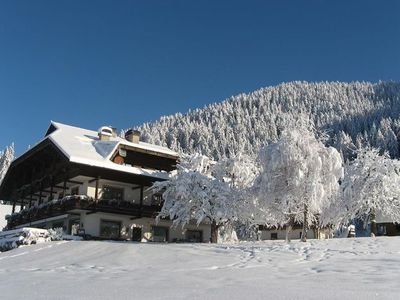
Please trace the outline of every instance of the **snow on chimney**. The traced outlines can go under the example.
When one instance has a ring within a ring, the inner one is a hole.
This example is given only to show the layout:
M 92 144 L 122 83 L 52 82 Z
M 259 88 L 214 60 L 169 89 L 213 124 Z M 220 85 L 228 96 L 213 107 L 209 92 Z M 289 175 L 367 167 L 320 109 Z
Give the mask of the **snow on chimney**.
M 129 141 L 130 142 L 135 143 L 139 143 L 140 135 L 140 131 L 132 129 L 129 129 L 125 134 L 125 139 Z
M 100 140 L 103 141 L 109 141 L 111 136 L 113 136 L 113 129 L 111 127 L 107 126 L 102 126 L 98 131 L 98 135 Z

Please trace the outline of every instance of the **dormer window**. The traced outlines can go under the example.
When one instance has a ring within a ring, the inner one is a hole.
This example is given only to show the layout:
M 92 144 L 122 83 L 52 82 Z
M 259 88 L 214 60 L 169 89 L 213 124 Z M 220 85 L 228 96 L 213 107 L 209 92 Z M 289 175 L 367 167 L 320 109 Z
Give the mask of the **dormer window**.
M 152 170 L 166 171 L 168 172 L 174 170 L 176 167 L 176 162 L 177 158 L 166 154 L 162 154 L 149 150 L 132 147 L 125 145 L 119 147 L 111 158 L 111 161 L 117 164 L 137 167 Z

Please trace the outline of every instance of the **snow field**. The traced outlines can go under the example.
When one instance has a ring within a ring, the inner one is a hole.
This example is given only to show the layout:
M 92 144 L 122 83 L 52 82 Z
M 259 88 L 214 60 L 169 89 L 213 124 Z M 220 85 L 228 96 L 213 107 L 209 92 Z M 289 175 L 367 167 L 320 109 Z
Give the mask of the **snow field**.
M 233 244 L 168 244 L 119 242 L 71 241 L 54 242 L 23 247 L 0 254 L 0 299 L 214 299 L 393 299 L 397 299 L 400 289 L 400 238 L 359 238 L 352 239 L 314 240 L 304 243 L 297 241 L 287 244 L 281 241 L 248 242 Z

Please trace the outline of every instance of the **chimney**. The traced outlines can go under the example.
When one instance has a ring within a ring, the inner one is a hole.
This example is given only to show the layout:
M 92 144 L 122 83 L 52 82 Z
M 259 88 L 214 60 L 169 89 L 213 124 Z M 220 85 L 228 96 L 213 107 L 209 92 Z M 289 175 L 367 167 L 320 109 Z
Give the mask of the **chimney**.
M 129 129 L 125 134 L 125 139 L 129 141 L 130 142 L 135 143 L 139 143 L 140 135 L 140 131 L 132 129 Z
M 102 126 L 98 131 L 98 135 L 100 140 L 103 141 L 109 141 L 111 136 L 113 136 L 113 132 L 112 128 L 111 128 L 107 126 Z
M 112 137 L 116 138 L 118 136 L 117 132 L 117 128 L 115 127 L 109 126 L 112 130 Z

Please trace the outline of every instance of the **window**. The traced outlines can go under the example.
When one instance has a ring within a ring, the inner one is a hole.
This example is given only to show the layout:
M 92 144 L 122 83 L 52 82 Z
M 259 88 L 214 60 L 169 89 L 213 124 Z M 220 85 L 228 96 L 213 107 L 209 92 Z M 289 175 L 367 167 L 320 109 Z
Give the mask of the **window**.
M 271 240 L 277 240 L 278 238 L 278 234 L 276 233 L 271 233 Z
M 153 235 L 153 241 L 156 242 L 167 242 L 168 240 L 168 228 L 159 226 L 154 226 L 152 227 Z
M 102 193 L 102 199 L 109 200 L 123 200 L 124 189 L 122 188 L 118 188 L 110 186 L 103 186 Z
M 61 221 L 57 221 L 53 222 L 51 228 L 55 229 L 58 228 L 63 228 L 63 230 L 65 229 L 64 226 L 64 222 L 63 220 Z
M 71 189 L 71 195 L 79 195 L 79 186 L 77 186 L 72 188 Z
M 189 242 L 202 242 L 202 231 L 196 230 L 187 230 L 186 233 L 186 240 Z
M 163 197 L 162 199 L 162 194 L 156 193 L 158 194 L 153 194 L 152 197 L 151 201 L 151 205 L 156 206 L 160 206 L 162 205 Z
M 100 236 L 104 238 L 106 238 L 115 239 L 120 237 L 121 226 L 121 222 L 115 221 L 101 220 L 100 223 Z
M 78 215 L 70 215 L 68 225 L 68 234 L 77 235 L 79 231 L 80 227 L 80 216 Z

